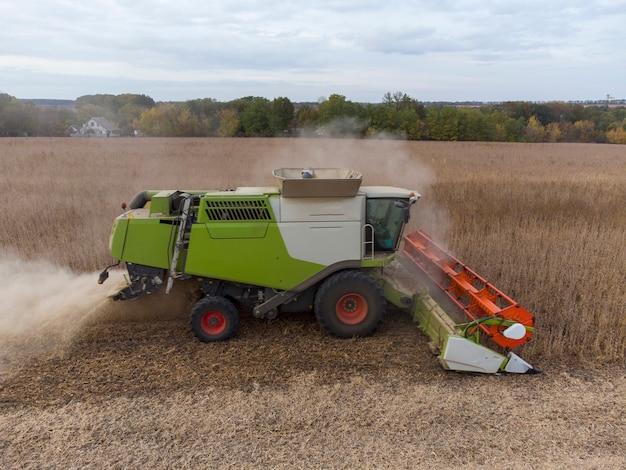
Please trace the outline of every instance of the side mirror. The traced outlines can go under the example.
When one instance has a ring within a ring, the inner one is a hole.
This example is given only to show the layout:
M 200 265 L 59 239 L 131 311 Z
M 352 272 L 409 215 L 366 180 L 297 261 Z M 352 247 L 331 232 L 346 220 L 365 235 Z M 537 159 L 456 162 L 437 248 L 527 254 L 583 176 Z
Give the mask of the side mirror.
M 404 200 L 397 200 L 395 201 L 394 202 L 394 206 L 403 209 L 403 219 L 404 225 L 408 223 L 410 219 L 410 202 L 408 202 Z
M 526 329 L 523 324 L 518 323 L 514 323 L 503 331 L 502 335 L 503 334 L 506 338 L 516 340 L 522 339 L 526 334 Z

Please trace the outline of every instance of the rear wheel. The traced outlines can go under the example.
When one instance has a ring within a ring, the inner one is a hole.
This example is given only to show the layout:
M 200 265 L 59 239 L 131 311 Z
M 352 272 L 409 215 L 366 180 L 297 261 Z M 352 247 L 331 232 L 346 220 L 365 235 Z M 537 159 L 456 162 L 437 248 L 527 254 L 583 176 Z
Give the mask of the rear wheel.
M 382 289 L 372 277 L 360 271 L 343 271 L 329 277 L 318 290 L 315 301 L 315 311 L 318 322 L 322 328 L 335 337 L 346 338 L 357 336 L 367 336 L 374 332 L 382 321 L 386 307 L 386 302 Z
M 193 332 L 197 338 L 204 342 L 209 342 L 220 341 L 228 339 L 235 335 L 238 327 L 239 319 L 238 311 L 232 302 L 222 297 L 205 297 L 198 302 L 192 309 L 190 317 L 190 325 Z

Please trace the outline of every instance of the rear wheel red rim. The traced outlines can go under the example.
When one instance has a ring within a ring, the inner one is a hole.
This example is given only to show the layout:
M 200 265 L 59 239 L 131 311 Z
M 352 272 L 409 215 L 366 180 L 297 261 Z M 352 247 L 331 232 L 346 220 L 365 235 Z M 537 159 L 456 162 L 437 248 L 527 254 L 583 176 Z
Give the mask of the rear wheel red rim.
M 353 293 L 343 295 L 336 304 L 336 315 L 338 320 L 347 325 L 355 325 L 362 322 L 368 316 L 368 306 L 367 302 L 363 296 Z
M 221 333 L 226 329 L 227 323 L 225 315 L 221 312 L 217 311 L 208 311 L 202 316 L 201 320 L 200 325 L 202 329 L 206 334 L 213 335 L 217 335 Z

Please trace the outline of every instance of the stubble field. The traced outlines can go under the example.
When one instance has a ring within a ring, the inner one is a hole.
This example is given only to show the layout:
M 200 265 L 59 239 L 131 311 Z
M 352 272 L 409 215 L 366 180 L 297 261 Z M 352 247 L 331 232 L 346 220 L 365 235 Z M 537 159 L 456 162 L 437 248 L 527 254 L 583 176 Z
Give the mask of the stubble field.
M 5 289 L 0 301 L 0 462 L 3 468 L 101 467 L 340 468 L 623 468 L 626 464 L 626 288 L 626 147 L 605 145 L 452 143 L 299 139 L 1 139 L 0 144 L 0 192 L 4 204 L 0 226 L 0 278 Z M 382 327 L 373 337 L 343 341 L 325 336 L 310 314 L 288 314 L 270 322 L 244 317 L 237 336 L 227 343 L 199 344 L 188 330 L 186 317 L 195 299 L 193 283 L 181 282 L 168 297 L 162 294 L 124 304 L 103 299 L 116 279 L 97 287 L 97 272 L 112 261 L 107 248 L 109 229 L 123 199 L 127 201 L 140 189 L 205 189 L 270 185 L 272 168 L 302 166 L 348 166 L 364 173 L 364 184 L 391 184 L 418 190 L 424 196 L 415 209 L 411 228 L 423 228 L 483 276 L 535 313 L 538 327 L 532 342 L 515 351 L 546 373 L 535 376 L 476 376 L 444 372 L 428 352 L 426 337 L 402 314 L 391 309 Z

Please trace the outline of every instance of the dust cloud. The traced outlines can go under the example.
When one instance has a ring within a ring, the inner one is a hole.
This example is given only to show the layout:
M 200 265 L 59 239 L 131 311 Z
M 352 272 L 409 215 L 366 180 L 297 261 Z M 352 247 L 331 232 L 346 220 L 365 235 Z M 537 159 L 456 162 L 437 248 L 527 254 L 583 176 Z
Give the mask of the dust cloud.
M 420 191 L 434 182 L 434 171 L 425 163 L 411 153 L 406 141 L 380 138 L 362 139 L 351 139 L 289 138 L 277 153 L 275 148 L 269 150 L 274 153 L 262 154 L 256 159 L 246 179 L 255 178 L 257 182 L 251 181 L 244 181 L 245 186 L 250 183 L 258 185 L 260 180 L 263 184 L 274 184 L 271 174 L 272 169 L 284 167 L 301 168 L 313 167 L 326 168 L 345 167 L 353 169 L 363 174 L 363 185 L 385 185 L 403 187 Z
M 74 337 L 83 325 L 110 300 L 105 295 L 110 291 L 97 284 L 98 273 L 77 274 L 46 261 L 26 261 L 11 255 L 1 255 L 0 260 L 0 283 L 3 287 L 3 292 L 0 298 L 0 377 L 14 372 L 25 362 L 35 358 L 62 356 L 71 344 Z
M 375 185 L 400 187 L 415 191 L 423 197 L 412 210 L 413 214 L 407 230 L 423 229 L 440 242 L 444 241 L 451 225 L 448 212 L 430 198 L 436 179 L 435 171 L 425 159 L 415 151 L 415 146 L 404 140 L 378 134 L 370 138 L 364 139 L 338 138 L 332 139 L 303 137 L 291 139 L 286 139 L 279 152 L 264 154 L 261 149 L 258 157 L 243 177 L 242 186 L 264 184 L 270 186 L 275 184 L 271 174 L 272 169 L 285 167 L 298 168 L 316 167 L 321 168 L 333 167 L 350 168 L 363 174 L 363 185 Z

